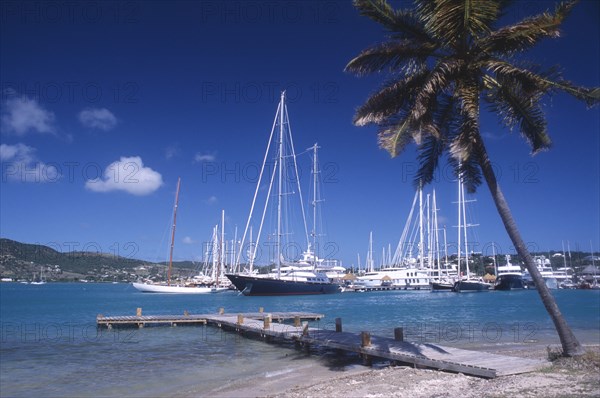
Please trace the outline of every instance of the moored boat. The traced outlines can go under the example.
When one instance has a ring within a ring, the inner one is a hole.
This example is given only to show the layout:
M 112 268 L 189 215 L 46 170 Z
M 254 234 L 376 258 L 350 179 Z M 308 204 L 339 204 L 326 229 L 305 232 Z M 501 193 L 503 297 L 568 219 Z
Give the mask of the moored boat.
M 523 280 L 521 267 L 510 262 L 510 255 L 506 255 L 506 265 L 500 266 L 497 267 L 497 277 L 494 286 L 494 290 L 517 290 L 525 288 L 525 284 Z
M 133 287 L 142 292 L 149 293 L 164 293 L 187 294 L 202 294 L 223 292 L 229 289 L 226 287 L 212 286 L 204 285 L 206 286 L 190 285 L 165 285 L 145 283 L 137 283 L 132 283 Z
M 226 276 L 243 295 L 252 296 L 329 294 L 341 292 L 341 279 L 333 280 L 327 277 L 326 272 L 338 274 L 340 268 L 334 269 L 333 264 L 326 264 L 318 258 L 316 251 L 316 204 L 321 201 L 316 195 L 316 188 L 319 172 L 317 168 L 317 143 L 312 148 L 314 154 L 312 174 L 314 178 L 313 217 L 314 226 L 311 234 L 313 238 L 313 246 L 311 250 L 301 193 L 300 181 L 297 170 L 296 157 L 285 100 L 285 92 L 282 92 L 257 184 L 250 212 L 242 240 L 242 247 L 251 221 L 257 197 L 271 146 L 274 140 L 276 126 L 278 129 L 275 148 L 276 161 L 268 191 L 256 245 L 260 240 L 263 229 L 264 215 L 267 210 L 270 197 L 275 196 L 277 205 L 276 224 L 273 232 L 275 243 L 274 259 L 275 272 L 265 275 L 253 274 L 254 256 L 250 257 L 250 266 L 248 272 L 226 274 Z M 289 215 L 290 209 L 282 213 L 282 208 L 289 209 L 293 207 L 283 202 L 283 198 L 297 193 L 299 198 L 298 208 L 301 213 L 308 248 L 299 261 L 286 260 L 283 248 L 300 246 L 296 241 L 284 241 L 284 237 L 290 238 L 293 234 L 283 230 L 288 226 L 291 220 L 282 218 L 294 218 Z M 239 256 L 235 268 L 239 269 Z M 325 270 L 321 273 L 316 269 Z
M 486 291 L 490 290 L 491 286 L 489 283 L 480 280 L 472 279 L 467 279 L 463 280 L 460 280 L 454 283 L 452 291 L 457 292 L 475 292 Z
M 467 229 L 472 224 L 467 224 L 464 187 L 462 179 L 462 176 L 459 176 L 458 183 L 458 259 L 458 270 L 461 266 L 461 238 L 464 233 L 464 239 L 465 251 L 464 249 L 465 276 L 461 276 L 453 285 L 452 291 L 459 293 L 462 292 L 476 292 L 489 291 L 492 285 L 480 279 L 471 275 L 469 264 L 469 256 L 467 236 Z
M 215 282 L 198 284 L 194 281 L 187 283 L 173 284 L 171 279 L 173 256 L 174 243 L 180 187 L 182 179 L 178 179 L 175 201 L 173 212 L 173 222 L 171 234 L 171 240 L 169 260 L 166 283 L 138 282 L 133 282 L 132 286 L 139 291 L 145 293 L 158 293 L 181 294 L 203 294 L 223 292 L 229 290 L 229 288 L 218 282 L 218 278 Z
M 298 295 L 311 295 L 339 293 L 341 289 L 340 285 L 331 282 L 325 275 L 313 274 L 314 276 L 295 277 L 292 275 L 284 275 L 278 278 L 236 274 L 225 274 L 243 295 L 250 296 Z

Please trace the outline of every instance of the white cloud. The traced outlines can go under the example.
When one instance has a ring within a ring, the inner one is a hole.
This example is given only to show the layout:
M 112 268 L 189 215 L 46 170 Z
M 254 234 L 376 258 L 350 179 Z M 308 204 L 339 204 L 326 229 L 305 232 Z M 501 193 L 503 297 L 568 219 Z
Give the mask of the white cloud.
M 196 162 L 214 162 L 216 159 L 216 154 L 200 153 L 196 153 L 194 160 Z
M 195 242 L 191 237 L 187 236 L 185 236 L 182 240 L 183 243 L 186 244 L 194 244 Z
M 45 183 L 48 182 L 55 182 L 59 180 L 61 176 L 57 167 L 39 161 L 35 154 L 36 149 L 20 143 L 15 145 L 0 144 L 0 160 L 2 163 L 2 181 L 12 180 L 12 181 Z
M 103 130 L 106 131 L 110 130 L 115 127 L 117 123 L 117 119 L 112 112 L 105 108 L 90 108 L 82 110 L 79 114 L 79 120 L 85 127 Z
M 205 200 L 205 203 L 210 205 L 215 204 L 219 201 L 218 200 L 216 196 L 211 196 Z
M 168 160 L 174 157 L 180 153 L 179 145 L 176 143 L 168 146 L 165 150 L 165 158 Z
M 123 191 L 131 194 L 140 196 L 147 195 L 155 191 L 162 186 L 163 182 L 161 174 L 143 165 L 142 159 L 138 156 L 134 157 L 121 157 L 120 160 L 113 162 L 106 168 L 102 177 L 86 181 L 85 187 L 91 191 L 98 192 Z
M 2 130 L 21 136 L 31 131 L 41 133 L 54 133 L 55 129 L 54 125 L 55 117 L 54 113 L 45 109 L 34 99 L 30 99 L 24 96 L 7 99 L 4 104 L 1 116 L 1 122 Z

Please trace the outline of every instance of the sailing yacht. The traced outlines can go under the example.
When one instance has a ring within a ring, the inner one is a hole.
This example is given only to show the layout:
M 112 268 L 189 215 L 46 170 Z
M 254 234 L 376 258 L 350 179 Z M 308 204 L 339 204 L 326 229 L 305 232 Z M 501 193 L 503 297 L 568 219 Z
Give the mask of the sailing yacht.
M 222 292 L 228 290 L 228 287 L 219 285 L 218 280 L 213 283 L 208 284 L 202 283 L 198 284 L 195 280 L 184 284 L 173 284 L 171 280 L 173 252 L 176 226 L 177 212 L 181 179 L 178 179 L 175 202 L 173 213 L 173 223 L 171 233 L 171 242 L 167 280 L 167 284 L 158 284 L 146 282 L 132 282 L 133 287 L 139 291 L 146 293 L 160 293 L 183 294 L 202 294 Z
M 467 228 L 473 225 L 467 224 L 464 187 L 462 176 L 459 176 L 458 183 L 458 264 L 459 270 L 461 265 L 461 239 L 464 235 L 465 253 L 464 259 L 465 267 L 465 276 L 456 281 L 453 286 L 453 291 L 458 293 L 463 292 L 474 292 L 489 291 L 492 285 L 478 278 L 471 276 L 469 265 L 469 259 L 467 235 Z
M 272 144 L 277 129 L 275 157 L 275 169 L 272 174 L 265 202 L 258 235 L 255 246 L 259 245 L 270 198 L 276 196 L 277 213 L 275 217 L 276 225 L 274 233 L 275 249 L 274 258 L 275 272 L 265 275 L 253 274 L 254 256 L 250 259 L 249 273 L 229 273 L 225 275 L 243 295 L 250 296 L 326 294 L 341 292 L 340 282 L 330 280 L 325 272 L 318 271 L 323 263 L 313 251 L 318 248 L 310 246 L 303 203 L 294 147 L 286 104 L 285 103 L 285 90 L 281 95 L 262 166 L 245 230 L 242 239 L 242 248 L 253 216 L 254 209 Z M 294 261 L 284 257 L 284 248 L 299 247 L 299 242 L 291 240 L 291 233 L 283 229 L 291 223 L 290 209 L 291 205 L 283 199 L 289 199 L 297 192 L 299 199 L 299 207 L 302 217 L 307 245 L 301 259 Z M 313 147 L 316 165 L 316 153 L 318 146 Z M 315 180 L 318 174 L 315 167 L 313 173 Z M 239 254 L 235 269 L 239 269 Z M 313 231 L 313 244 L 317 233 Z M 317 200 L 313 199 L 313 205 L 316 206 Z M 276 185 L 276 192 L 272 189 Z
M 31 282 L 30 283 L 30 284 L 35 285 L 41 285 L 46 284 L 46 280 L 45 280 L 43 272 L 43 267 L 40 267 L 40 275 L 39 280 L 35 280 Z

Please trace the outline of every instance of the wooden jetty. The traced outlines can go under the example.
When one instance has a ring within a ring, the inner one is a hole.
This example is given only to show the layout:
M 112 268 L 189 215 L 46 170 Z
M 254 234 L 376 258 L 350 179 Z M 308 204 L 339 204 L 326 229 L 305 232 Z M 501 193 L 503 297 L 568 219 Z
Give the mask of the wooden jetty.
M 256 337 L 275 342 L 292 342 L 301 347 L 309 348 L 313 346 L 357 353 L 362 357 L 365 363 L 369 364 L 372 358 L 381 358 L 417 366 L 489 378 L 529 372 L 549 366 L 549 362 L 542 360 L 513 357 L 427 343 L 422 344 L 403 340 L 403 328 L 395 328 L 393 338 L 374 336 L 367 332 L 355 333 L 343 332 L 341 318 L 336 318 L 335 331 L 311 326 L 307 320 L 318 320 L 324 317 L 320 314 L 296 312 L 280 312 L 266 313 L 262 311 L 254 313 L 225 314 L 222 309 L 216 314 L 191 315 L 186 313 L 182 315 L 142 316 L 139 308 L 137 316 L 105 317 L 100 315 L 96 318 L 98 326 L 112 327 L 114 325 L 125 325 L 142 327 L 147 324 L 169 325 L 188 324 L 201 324 L 218 327 L 249 337 Z
M 218 314 L 190 314 L 186 311 L 180 315 L 142 315 L 142 309 L 138 308 L 135 316 L 106 316 L 99 314 L 96 319 L 97 326 L 111 328 L 119 326 L 122 327 L 137 327 L 141 328 L 145 326 L 162 325 L 174 326 L 181 325 L 204 325 L 208 324 L 221 327 L 218 325 L 223 317 L 224 310 L 220 309 Z M 295 319 L 308 320 L 319 320 L 325 316 L 321 314 L 296 312 L 275 312 L 269 314 L 272 321 L 282 322 Z M 258 312 L 242 314 L 245 319 L 263 319 L 266 315 L 261 308 Z

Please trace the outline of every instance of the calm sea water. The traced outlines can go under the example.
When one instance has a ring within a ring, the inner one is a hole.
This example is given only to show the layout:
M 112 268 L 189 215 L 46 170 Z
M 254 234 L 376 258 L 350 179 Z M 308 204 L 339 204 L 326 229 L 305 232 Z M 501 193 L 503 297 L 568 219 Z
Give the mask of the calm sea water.
M 142 307 L 144 314 L 213 313 L 222 307 L 229 313 L 256 312 L 260 306 L 267 311 L 302 311 L 323 313 L 327 316 L 313 326 L 334 328 L 334 319 L 341 316 L 346 331 L 370 331 L 375 334 L 392 336 L 394 327 L 404 326 L 407 340 L 475 348 L 536 344 L 558 344 L 558 338 L 536 291 L 498 292 L 464 294 L 400 291 L 293 297 L 243 297 L 233 292 L 209 295 L 166 295 L 144 294 L 125 284 L 64 284 L 28 285 L 3 282 L 0 286 L 0 396 L 143 396 L 182 395 L 199 389 L 208 395 L 224 386 L 251 380 L 275 378 L 282 374 L 314 366 L 347 366 L 347 362 L 337 365 L 329 352 L 307 354 L 294 349 L 247 339 L 209 327 L 150 327 L 142 329 L 99 330 L 95 324 L 96 315 L 134 315 L 137 307 Z M 600 340 L 600 291 L 561 290 L 553 292 L 562 311 L 581 342 L 598 344 Z

